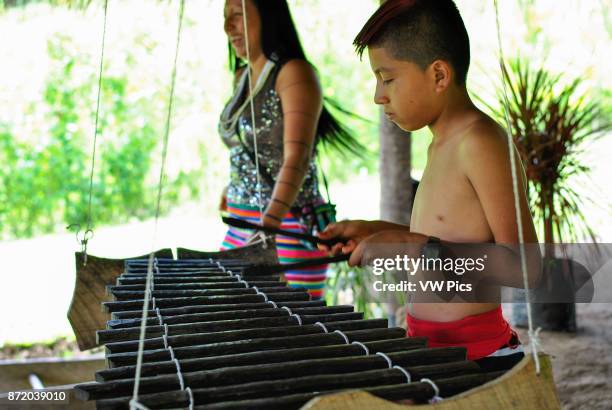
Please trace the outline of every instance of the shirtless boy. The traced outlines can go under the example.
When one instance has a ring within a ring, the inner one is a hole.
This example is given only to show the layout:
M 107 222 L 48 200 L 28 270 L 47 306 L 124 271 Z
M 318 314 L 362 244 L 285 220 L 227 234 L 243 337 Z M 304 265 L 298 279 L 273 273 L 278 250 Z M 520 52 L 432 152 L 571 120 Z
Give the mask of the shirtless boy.
M 422 246 L 439 238 L 442 244 L 463 243 L 515 244 L 519 242 L 508 145 L 504 130 L 474 105 L 467 92 L 466 81 L 470 58 L 468 34 L 458 10 L 453 0 L 388 0 L 372 16 L 354 40 L 359 56 L 367 49 L 371 68 L 376 78 L 375 103 L 383 107 L 388 118 L 404 130 L 412 131 L 428 126 L 434 136 L 428 150 L 428 159 L 413 205 L 410 226 L 381 221 L 345 221 L 330 225 L 320 236 L 327 239 L 332 238 L 340 239 L 344 242 L 332 248 L 332 252 L 352 253 L 349 264 L 359 265 L 365 251 L 379 243 L 408 243 Z M 407 316 L 408 336 L 426 336 L 430 346 L 462 345 L 467 347 L 469 359 L 478 360 L 489 369 L 501 369 L 510 367 L 523 357 L 517 336 L 502 316 L 500 303 L 417 303 L 411 305 Z M 536 243 L 537 239 L 526 200 L 524 174 L 517 154 L 513 151 L 518 167 L 518 188 L 525 243 Z M 520 259 L 515 251 L 497 252 L 498 263 L 510 271 L 520 271 Z M 497 263 L 489 257 L 488 263 Z

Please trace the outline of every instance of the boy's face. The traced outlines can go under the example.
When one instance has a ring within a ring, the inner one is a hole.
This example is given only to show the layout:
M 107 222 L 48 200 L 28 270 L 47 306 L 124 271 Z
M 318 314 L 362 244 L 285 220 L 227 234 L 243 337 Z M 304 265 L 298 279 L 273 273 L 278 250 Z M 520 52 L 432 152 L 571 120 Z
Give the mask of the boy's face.
M 395 59 L 388 53 L 384 47 L 369 47 L 368 50 L 371 67 L 376 77 L 376 89 L 374 99 L 375 104 L 382 105 L 388 118 L 402 129 L 408 131 L 413 131 L 424 127 L 432 123 L 435 119 L 439 110 L 439 101 L 435 79 L 427 70 L 423 71 L 418 65 L 410 62 Z

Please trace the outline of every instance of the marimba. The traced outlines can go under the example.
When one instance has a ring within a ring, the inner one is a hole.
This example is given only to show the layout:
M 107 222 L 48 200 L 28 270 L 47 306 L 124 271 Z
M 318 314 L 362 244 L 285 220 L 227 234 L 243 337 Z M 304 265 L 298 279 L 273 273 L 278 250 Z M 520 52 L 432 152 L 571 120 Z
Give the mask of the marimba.
M 138 402 L 149 408 L 237 409 L 299 408 L 315 397 L 349 389 L 360 389 L 390 401 L 428 402 L 452 396 L 495 379 L 500 373 L 484 373 L 476 363 L 466 360 L 466 350 L 460 347 L 427 348 L 424 338 L 407 338 L 403 328 L 388 328 L 386 319 L 366 319 L 351 306 L 327 306 L 324 301 L 312 301 L 305 289 L 288 287 L 277 274 L 244 260 L 207 258 L 181 260 L 159 259 L 154 269 L 146 326 L 139 386 Z M 108 368 L 97 372 L 95 382 L 76 385 L 77 398 L 95 401 L 98 409 L 128 409 L 134 386 L 148 260 L 136 259 L 126 261 L 124 271 L 106 291 L 114 299 L 103 303 L 103 309 L 112 315 L 105 329 L 97 331 L 97 343 L 105 345 Z
M 425 406 L 431 410 L 465 410 L 498 408 L 527 409 L 559 409 L 549 358 L 543 354 L 540 358 L 541 372 L 536 374 L 533 361 L 527 357 L 506 374 L 482 372 L 477 364 L 466 360 L 464 348 L 427 348 L 423 338 L 406 338 L 403 328 L 388 328 L 386 319 L 366 319 L 351 306 L 326 306 L 325 301 L 312 301 L 303 289 L 288 288 L 281 280 L 274 240 L 221 252 L 204 252 L 178 248 L 174 259 L 169 248 L 155 252 L 159 259 L 153 276 L 140 371 L 138 402 L 150 408 L 244 409 L 277 408 L 282 409 L 299 408 L 312 410 L 370 408 L 389 410 L 406 408 L 393 401 L 434 402 Z M 87 266 L 81 253 L 76 253 L 77 277 L 73 298 L 68 316 L 82 351 L 104 343 L 108 368 L 95 373 L 96 382 L 77 385 L 68 392 L 82 399 L 94 401 L 97 408 L 128 408 L 135 381 L 138 345 L 148 267 L 143 257 L 129 261 L 89 256 Z M 101 301 L 105 312 L 96 307 Z

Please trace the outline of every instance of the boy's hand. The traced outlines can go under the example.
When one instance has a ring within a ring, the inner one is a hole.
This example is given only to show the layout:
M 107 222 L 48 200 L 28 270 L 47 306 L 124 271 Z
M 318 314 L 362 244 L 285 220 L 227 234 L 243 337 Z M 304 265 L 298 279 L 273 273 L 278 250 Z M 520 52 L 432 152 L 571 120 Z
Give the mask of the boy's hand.
M 386 244 L 399 243 L 409 245 L 405 248 L 412 253 L 416 251 L 420 252 L 422 248 L 427 242 L 429 237 L 423 234 L 410 232 L 402 230 L 386 230 L 369 236 L 361 241 L 354 249 L 348 262 L 349 266 L 366 266 L 373 258 L 388 258 L 396 256 L 383 254 L 383 248 L 381 245 Z M 397 248 L 389 249 L 392 253 L 397 252 Z M 420 255 L 409 255 L 414 258 Z
M 336 244 L 330 249 L 328 246 L 320 244 L 318 246 L 320 250 L 330 252 L 333 254 L 344 253 L 344 254 L 352 252 L 361 241 L 375 232 L 374 222 L 362 220 L 348 220 L 330 224 L 322 231 L 317 236 L 322 239 L 338 239 L 344 242 Z

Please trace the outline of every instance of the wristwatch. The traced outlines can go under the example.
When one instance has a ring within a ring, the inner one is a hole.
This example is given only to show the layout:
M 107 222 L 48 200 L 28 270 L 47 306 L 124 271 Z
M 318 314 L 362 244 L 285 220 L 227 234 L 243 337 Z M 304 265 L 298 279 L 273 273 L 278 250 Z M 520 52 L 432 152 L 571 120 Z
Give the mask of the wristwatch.
M 421 252 L 424 257 L 430 259 L 438 259 L 442 257 L 442 246 L 440 238 L 433 236 L 429 236 L 427 242 L 423 247 Z

